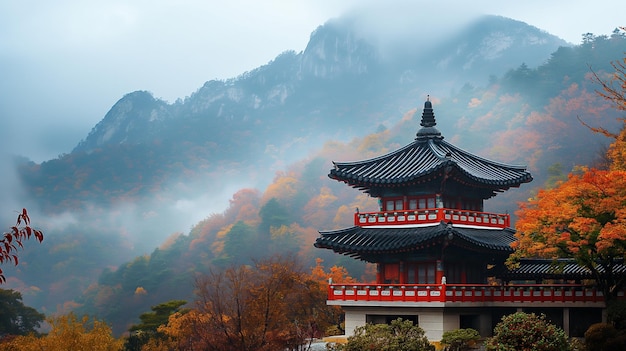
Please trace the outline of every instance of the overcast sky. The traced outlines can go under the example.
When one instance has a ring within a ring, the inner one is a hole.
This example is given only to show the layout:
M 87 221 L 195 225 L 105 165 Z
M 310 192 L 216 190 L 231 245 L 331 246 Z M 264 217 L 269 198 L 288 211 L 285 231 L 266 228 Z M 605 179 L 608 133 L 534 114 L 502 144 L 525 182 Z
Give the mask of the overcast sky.
M 2 150 L 23 155 L 37 162 L 48 160 L 71 150 L 124 94 L 137 90 L 146 90 L 169 102 L 188 96 L 209 80 L 230 78 L 265 64 L 285 50 L 303 51 L 311 32 L 325 22 L 367 2 L 363 0 L 203 0 L 162 1 L 158 0 L 53 0 L 0 0 L 0 137 Z M 471 1 L 471 8 L 462 1 L 414 1 L 409 2 L 417 5 L 410 11 L 397 1 L 384 1 L 388 9 L 403 8 L 402 15 L 415 16 L 415 21 L 437 18 L 452 9 L 467 16 L 483 13 L 501 15 L 528 23 L 575 44 L 580 43 L 581 35 L 586 32 L 609 35 L 615 27 L 626 24 L 626 1 L 605 0 L 587 1 L 571 0 Z M 380 20 L 394 22 L 393 15 L 381 16 Z

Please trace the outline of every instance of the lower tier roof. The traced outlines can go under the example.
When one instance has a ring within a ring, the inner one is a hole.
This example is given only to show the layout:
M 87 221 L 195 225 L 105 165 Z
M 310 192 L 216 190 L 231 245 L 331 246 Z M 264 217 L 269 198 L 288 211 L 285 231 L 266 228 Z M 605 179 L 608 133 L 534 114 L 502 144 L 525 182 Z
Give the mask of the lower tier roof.
M 488 252 L 496 254 L 508 254 L 513 251 L 510 245 L 515 239 L 513 230 L 509 228 L 500 229 L 457 226 L 442 222 L 436 225 L 404 227 L 400 226 L 376 227 L 362 227 L 356 226 L 334 231 L 322 231 L 314 244 L 315 247 L 329 249 L 342 254 L 366 261 L 372 261 L 370 257 L 385 254 L 392 254 L 416 252 L 427 247 L 440 244 L 445 244 L 463 247 L 471 251 L 482 252 Z
M 499 267 L 502 269 L 496 275 L 500 278 L 508 280 L 532 280 L 555 279 L 571 280 L 596 279 L 596 278 L 589 268 L 580 265 L 573 259 L 535 259 L 527 258 L 520 260 L 519 265 L 515 268 L 510 270 L 505 267 Z M 623 261 L 614 261 L 611 273 L 617 277 L 622 277 L 626 276 L 626 266 Z M 601 265 L 597 265 L 598 274 L 601 276 L 605 274 L 605 270 Z

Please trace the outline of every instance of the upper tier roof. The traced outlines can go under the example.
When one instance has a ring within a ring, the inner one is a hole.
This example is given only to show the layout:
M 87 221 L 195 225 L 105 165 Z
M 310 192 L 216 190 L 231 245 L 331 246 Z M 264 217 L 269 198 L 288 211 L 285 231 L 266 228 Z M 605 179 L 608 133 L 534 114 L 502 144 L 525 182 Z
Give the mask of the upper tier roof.
M 426 100 L 421 122 L 422 128 L 416 133 L 416 139 L 410 144 L 390 153 L 371 159 L 353 162 L 333 162 L 334 168 L 330 170 L 329 177 L 370 193 L 380 193 L 381 188 L 414 187 L 422 183 L 431 182 L 435 179 L 441 182 L 451 180 L 470 187 L 490 189 L 485 194 L 485 198 L 492 196 L 496 193 L 531 181 L 532 177 L 525 166 L 510 165 L 489 160 L 472 154 L 444 141 L 441 133 L 437 130 L 431 102 Z

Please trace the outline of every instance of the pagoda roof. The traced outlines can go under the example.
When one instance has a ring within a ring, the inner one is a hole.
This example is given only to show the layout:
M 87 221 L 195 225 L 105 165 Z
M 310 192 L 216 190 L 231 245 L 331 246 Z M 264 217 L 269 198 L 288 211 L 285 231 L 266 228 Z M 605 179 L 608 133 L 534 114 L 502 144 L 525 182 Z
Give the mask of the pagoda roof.
M 487 197 L 531 181 L 532 177 L 525 166 L 504 164 L 486 159 L 472 154 L 445 141 L 440 132 L 435 128 L 436 124 L 430 101 L 426 101 L 421 123 L 422 127 L 418 132 L 413 142 L 399 149 L 375 158 L 353 162 L 333 162 L 334 167 L 330 170 L 329 177 L 369 193 L 374 189 L 412 186 L 435 180 L 446 181 L 454 180 L 459 183 L 474 187 L 491 189 Z
M 584 279 L 595 279 L 593 273 L 586 267 L 579 264 L 573 259 L 537 259 L 528 258 L 520 260 L 519 264 L 516 268 L 509 270 L 504 267 L 497 277 L 512 280 L 526 280 L 549 279 L 579 280 Z M 622 262 L 615 262 L 612 274 L 619 276 L 626 276 L 626 265 Z M 604 274 L 604 268 L 598 264 L 597 268 L 600 275 Z
M 357 226 L 333 231 L 320 231 L 321 236 L 314 242 L 314 247 L 330 249 L 335 252 L 370 262 L 371 256 L 377 256 L 381 254 L 391 254 L 415 252 L 424 248 L 445 243 L 466 248 L 473 251 L 494 253 L 509 254 L 513 251 L 510 245 L 515 239 L 513 230 L 509 228 L 498 229 L 476 228 L 452 225 L 442 222 L 436 225 L 404 227 L 400 226 L 376 227 L 361 227 Z

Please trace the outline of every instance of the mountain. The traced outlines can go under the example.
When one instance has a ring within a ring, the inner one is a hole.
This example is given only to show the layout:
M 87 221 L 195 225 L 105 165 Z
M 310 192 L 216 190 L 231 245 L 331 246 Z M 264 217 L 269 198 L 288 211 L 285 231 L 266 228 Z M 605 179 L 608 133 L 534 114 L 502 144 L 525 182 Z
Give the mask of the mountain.
M 541 30 L 510 19 L 485 16 L 432 43 L 424 33 L 405 35 L 407 41 L 385 41 L 385 37 L 370 38 L 355 18 L 331 20 L 314 31 L 304 52 L 285 52 L 266 65 L 227 81 L 209 81 L 188 97 L 169 105 L 143 90 L 124 95 L 71 153 L 39 164 L 19 160 L 18 173 L 29 200 L 29 212 L 41 214 L 46 240 L 41 247 L 28 247 L 18 267 L 6 270 L 10 286 L 22 290 L 26 303 L 47 312 L 79 308 L 115 321 L 118 333 L 139 312 L 172 297 L 189 298 L 193 273 L 237 259 L 232 248 L 247 242 L 226 245 L 235 228 L 242 235 L 267 235 L 273 219 L 290 229 L 273 248 L 293 248 L 309 261 L 321 254 L 311 250 L 310 241 L 318 229 L 327 229 L 359 199 L 356 193 L 334 187 L 325 177 L 332 160 L 350 160 L 373 156 L 411 141 L 417 129 L 414 114 L 429 93 L 433 97 L 439 130 L 456 145 L 497 160 L 529 164 L 538 185 L 543 182 L 545 169 L 559 161 L 565 173 L 575 164 L 590 163 L 602 141 L 593 137 L 581 151 L 578 141 L 590 134 L 574 119 L 578 115 L 612 128 L 616 116 L 593 92 L 593 86 L 585 76 L 591 63 L 598 71 L 610 71 L 610 61 L 622 56 L 625 39 L 621 36 L 600 37 L 576 48 Z M 265 218 L 261 209 L 273 198 L 280 200 L 272 216 Z M 501 208 L 513 212 L 516 200 L 509 197 Z M 149 292 L 145 297 L 134 295 L 137 287 Z M 364 268 L 352 265 L 353 273 Z M 247 250 L 264 251 L 248 245 Z
M 59 213 L 80 208 L 85 201 L 100 206 L 123 201 L 151 198 L 157 192 L 171 192 L 191 196 L 198 193 L 191 187 L 179 187 L 181 183 L 214 184 L 206 192 L 225 187 L 234 178 L 245 178 L 247 184 L 261 187 L 271 181 L 272 173 L 258 173 L 259 166 L 274 172 L 320 147 L 326 139 L 345 140 L 374 131 L 382 125 L 389 125 L 398 113 L 412 108 L 425 94 L 442 95 L 465 84 L 479 85 L 522 64 L 532 67 L 548 60 L 550 54 L 566 43 L 561 40 L 530 25 L 501 17 L 485 16 L 463 27 L 455 34 L 426 45 L 424 35 L 407 36 L 407 42 L 395 43 L 392 57 L 387 46 L 363 36 L 361 24 L 354 18 L 332 20 L 314 31 L 305 50 L 299 53 L 285 52 L 266 65 L 228 81 L 209 81 L 189 97 L 171 104 L 156 99 L 146 91 L 132 92 L 121 98 L 71 153 L 38 165 L 22 166 L 21 177 L 33 198 L 47 213 Z M 208 182 L 206 177 L 218 179 Z
M 419 82 L 428 80 L 429 91 L 435 92 L 464 83 L 477 83 L 492 75 L 499 75 L 524 63 L 532 67 L 542 64 L 559 46 L 567 45 L 564 41 L 524 23 L 501 17 L 485 16 L 464 29 L 457 35 L 439 43 L 427 51 L 419 50 L 420 38 L 407 44 L 407 52 L 398 52 L 392 59 L 376 44 L 360 36 L 355 23 L 333 20 L 315 30 L 305 50 L 300 53 L 286 52 L 264 66 L 229 81 L 211 81 L 183 101 L 169 105 L 155 99 L 145 92 L 136 92 L 127 95 L 115 104 L 105 117 L 71 153 L 90 152 L 109 145 L 150 143 L 154 140 L 183 140 L 198 144 L 213 141 L 223 146 L 237 141 L 227 136 L 235 129 L 255 130 L 250 141 L 263 143 L 281 136 L 280 144 L 293 138 L 310 137 L 312 128 L 319 132 L 318 125 L 332 122 L 351 129 L 356 136 L 372 130 L 371 126 L 353 123 L 365 117 L 375 124 L 380 121 L 366 115 L 347 114 L 340 119 L 329 116 L 330 112 L 354 107 L 354 103 L 390 90 L 396 92 L 400 86 L 407 87 L 424 84 Z M 392 106 L 402 98 L 414 105 L 415 95 L 378 99 Z M 275 132 L 283 123 L 289 123 L 290 129 L 280 133 Z M 447 81 L 435 77 L 454 77 L 454 85 Z M 237 145 L 233 152 L 244 146 Z

